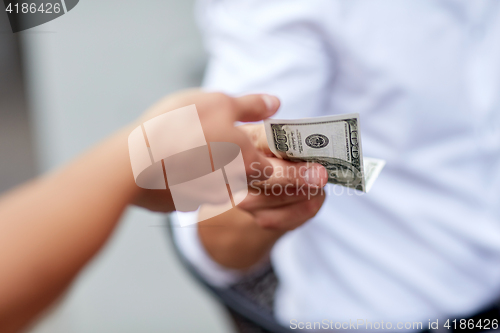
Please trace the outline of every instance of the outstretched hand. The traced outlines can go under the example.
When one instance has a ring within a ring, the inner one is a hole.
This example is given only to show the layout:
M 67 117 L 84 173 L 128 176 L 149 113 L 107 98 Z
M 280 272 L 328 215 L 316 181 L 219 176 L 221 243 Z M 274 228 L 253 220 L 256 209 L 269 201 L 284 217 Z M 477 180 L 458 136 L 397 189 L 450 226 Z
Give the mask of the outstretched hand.
M 273 96 L 260 94 L 250 95 L 235 98 L 221 93 L 209 93 L 196 89 L 192 89 L 168 96 L 150 108 L 138 122 L 140 124 L 159 115 L 193 104 L 196 106 L 205 137 L 207 142 L 231 142 L 237 144 L 241 149 L 248 180 L 265 180 L 272 171 L 273 166 L 259 148 L 253 145 L 250 139 L 242 128 L 234 126 L 237 121 L 243 122 L 258 121 L 269 117 L 277 111 L 280 105 L 279 99 Z M 150 210 L 167 212 L 174 210 L 173 201 L 169 189 L 165 190 L 142 190 L 134 203 Z

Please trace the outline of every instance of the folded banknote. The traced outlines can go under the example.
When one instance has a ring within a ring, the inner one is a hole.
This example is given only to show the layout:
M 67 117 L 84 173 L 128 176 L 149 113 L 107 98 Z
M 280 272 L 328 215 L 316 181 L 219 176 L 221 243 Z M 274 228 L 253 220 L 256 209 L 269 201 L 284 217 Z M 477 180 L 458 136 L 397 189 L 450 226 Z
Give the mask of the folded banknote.
M 340 115 L 290 120 L 269 119 L 264 121 L 268 143 L 272 152 L 279 158 L 297 162 L 312 162 L 322 164 L 328 170 L 328 182 L 344 186 L 365 192 L 369 191 L 383 168 L 386 162 L 380 159 L 363 157 L 359 124 L 359 114 Z

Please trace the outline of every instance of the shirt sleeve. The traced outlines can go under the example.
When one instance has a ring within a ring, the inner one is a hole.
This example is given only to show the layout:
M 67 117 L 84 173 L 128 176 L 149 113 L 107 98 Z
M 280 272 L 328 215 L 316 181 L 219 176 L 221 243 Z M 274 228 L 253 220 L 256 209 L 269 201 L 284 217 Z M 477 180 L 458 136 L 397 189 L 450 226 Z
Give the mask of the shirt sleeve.
M 180 227 L 180 220 L 183 219 L 189 222 L 195 221 L 197 212 L 187 213 L 176 212 L 170 216 L 173 224 L 173 230 L 174 240 L 177 247 L 184 257 L 196 270 L 203 278 L 207 282 L 216 287 L 227 287 L 238 281 L 242 275 L 239 271 L 228 269 L 220 265 L 212 259 L 203 246 L 198 236 L 197 228 L 197 224 L 192 224 L 185 227 Z
M 308 116 L 320 115 L 327 107 L 329 91 L 333 75 L 332 59 L 321 34 L 321 13 L 315 12 L 319 6 L 308 6 L 309 1 L 283 0 L 200 0 L 197 7 L 198 20 L 209 56 L 206 74 L 203 86 L 207 90 L 224 92 L 231 95 L 240 95 L 250 93 L 267 93 L 277 95 L 281 100 L 281 111 L 289 117 L 302 118 L 306 109 Z M 186 258 L 208 282 L 217 287 L 229 286 L 244 277 L 241 272 L 227 269 L 216 263 L 205 250 L 198 237 L 197 224 L 191 227 L 174 229 L 175 240 L 180 250 Z M 265 263 L 261 263 L 246 273 L 259 271 Z M 178 214 L 184 218 L 196 219 L 195 215 Z M 279 111 L 276 117 L 280 117 Z
M 171 221 L 173 224 L 173 230 L 174 240 L 177 247 L 184 257 L 196 270 L 204 280 L 213 286 L 223 288 L 231 286 L 245 276 L 252 274 L 256 274 L 265 267 L 268 267 L 269 262 L 267 258 L 244 273 L 238 270 L 234 270 L 223 267 L 213 260 L 206 251 L 199 238 L 197 230 L 197 224 L 192 224 L 197 218 L 197 212 L 185 213 L 176 212 L 171 215 Z M 180 227 L 180 220 L 191 224 L 185 227 Z

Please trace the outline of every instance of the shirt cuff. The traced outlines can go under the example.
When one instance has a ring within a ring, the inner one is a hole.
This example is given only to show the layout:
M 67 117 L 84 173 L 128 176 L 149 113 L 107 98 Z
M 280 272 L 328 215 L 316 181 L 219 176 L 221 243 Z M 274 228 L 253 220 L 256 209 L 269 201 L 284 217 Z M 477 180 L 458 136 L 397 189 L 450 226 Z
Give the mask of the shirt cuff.
M 206 251 L 198 236 L 198 226 L 196 223 L 198 212 L 194 212 L 184 213 L 176 212 L 171 215 L 171 220 L 173 224 L 173 234 L 176 245 L 180 252 L 195 269 L 206 282 L 215 287 L 226 288 L 238 282 L 245 275 L 240 271 L 226 268 L 214 261 Z M 181 221 L 187 227 L 180 227 Z

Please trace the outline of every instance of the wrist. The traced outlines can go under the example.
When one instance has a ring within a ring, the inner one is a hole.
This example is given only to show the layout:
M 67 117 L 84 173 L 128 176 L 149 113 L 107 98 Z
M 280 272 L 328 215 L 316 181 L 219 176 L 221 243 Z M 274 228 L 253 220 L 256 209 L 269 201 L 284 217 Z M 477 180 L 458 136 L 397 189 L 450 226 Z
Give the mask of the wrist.
M 257 224 L 254 216 L 247 212 L 237 208 L 235 208 L 220 215 L 198 223 L 198 234 L 201 242 L 205 249 L 212 259 L 221 265 L 229 269 L 248 270 L 264 260 L 268 256 L 270 251 L 278 239 L 286 232 L 285 230 L 267 229 L 263 228 Z M 203 215 L 203 208 L 199 213 Z

